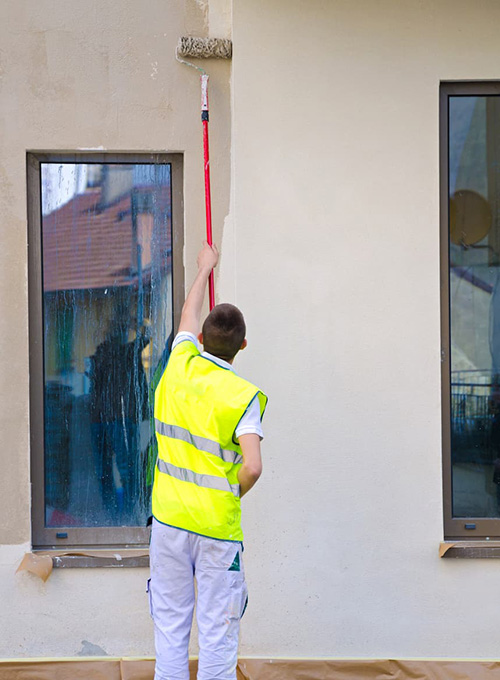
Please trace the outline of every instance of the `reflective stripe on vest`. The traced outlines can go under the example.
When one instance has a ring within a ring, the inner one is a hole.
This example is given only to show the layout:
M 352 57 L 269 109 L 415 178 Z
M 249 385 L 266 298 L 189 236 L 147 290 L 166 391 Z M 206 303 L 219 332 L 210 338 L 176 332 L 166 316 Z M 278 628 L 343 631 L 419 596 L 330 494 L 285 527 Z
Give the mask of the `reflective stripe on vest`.
M 230 491 L 234 496 L 239 497 L 240 493 L 240 489 L 239 485 L 230 485 L 226 477 L 219 477 L 211 475 L 196 473 L 188 469 L 175 466 L 163 460 L 158 459 L 157 464 L 159 471 L 170 476 L 182 481 L 189 482 L 201 487 L 223 491 Z
M 155 430 L 161 435 L 174 439 L 186 442 L 194 447 L 198 450 L 206 452 L 218 457 L 227 463 L 240 464 L 243 460 L 242 456 L 236 452 L 231 450 L 223 449 L 218 442 L 207 438 L 191 434 L 188 430 L 179 426 L 165 423 L 155 417 Z

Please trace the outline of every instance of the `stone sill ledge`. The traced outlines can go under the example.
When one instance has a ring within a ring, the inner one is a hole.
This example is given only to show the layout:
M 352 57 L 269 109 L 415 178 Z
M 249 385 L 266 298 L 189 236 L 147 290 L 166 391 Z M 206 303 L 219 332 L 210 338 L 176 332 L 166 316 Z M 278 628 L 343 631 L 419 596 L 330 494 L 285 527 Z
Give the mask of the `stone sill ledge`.
M 59 550 L 37 550 L 33 552 L 38 556 L 47 556 L 51 558 L 53 568 L 106 568 L 110 567 L 119 568 L 149 568 L 149 551 L 146 549 L 118 549 L 86 550 L 67 550 L 63 551 Z
M 149 568 L 149 551 L 145 549 L 118 549 L 84 550 L 38 550 L 32 551 L 38 556 L 49 556 L 52 560 L 53 568 Z M 449 559 L 496 559 L 500 558 L 500 540 L 490 541 L 483 540 L 481 541 L 441 541 L 439 548 L 439 557 Z
M 480 541 L 444 541 L 440 543 L 439 552 L 440 558 L 476 559 L 487 558 L 500 558 L 500 541 L 497 540 L 493 541 L 482 540 Z

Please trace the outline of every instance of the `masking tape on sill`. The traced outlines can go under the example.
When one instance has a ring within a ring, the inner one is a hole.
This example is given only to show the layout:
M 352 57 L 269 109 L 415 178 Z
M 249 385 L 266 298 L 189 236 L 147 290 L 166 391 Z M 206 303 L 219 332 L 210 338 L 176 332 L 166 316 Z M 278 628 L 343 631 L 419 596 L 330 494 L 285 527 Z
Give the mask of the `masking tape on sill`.
M 104 558 L 111 560 L 115 560 L 118 565 L 128 558 L 147 557 L 149 553 L 143 549 L 139 550 L 127 549 L 123 551 L 121 550 L 106 550 L 74 551 L 44 551 L 26 553 L 23 558 L 16 572 L 27 571 L 39 577 L 45 582 L 49 577 L 54 566 L 54 560 L 67 557 Z

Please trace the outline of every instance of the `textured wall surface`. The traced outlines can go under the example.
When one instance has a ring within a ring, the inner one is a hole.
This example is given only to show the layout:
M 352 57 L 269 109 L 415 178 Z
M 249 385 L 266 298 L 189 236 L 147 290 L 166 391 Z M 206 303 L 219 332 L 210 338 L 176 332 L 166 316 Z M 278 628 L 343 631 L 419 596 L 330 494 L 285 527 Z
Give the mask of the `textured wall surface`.
M 143 3 L 101 2 L 8 0 L 0 6 L 0 203 L 2 248 L 0 254 L 0 294 L 2 301 L 0 328 L 0 393 L 3 406 L 1 415 L 0 486 L 0 624 L 0 657 L 31 656 L 73 656 L 80 653 L 137 654 L 153 653 L 152 633 L 145 593 L 146 570 L 56 570 L 45 585 L 28 574 L 13 574 L 30 541 L 30 496 L 26 177 L 26 150 L 180 151 L 184 153 L 184 196 L 187 279 L 191 280 L 195 266 L 195 256 L 204 234 L 204 195 L 199 74 L 175 61 L 175 47 L 180 36 L 188 34 L 203 36 L 208 35 L 208 3 L 150 0 Z M 229 62 L 215 62 L 210 67 L 213 214 L 215 238 L 220 242 L 223 220 L 229 208 L 230 129 Z
M 498 560 L 438 560 L 438 545 L 443 536 L 441 482 L 438 95 L 440 79 L 498 79 L 500 50 L 496 34 L 500 8 L 496 2 L 280 1 L 234 2 L 233 102 L 234 106 L 232 231 L 223 233 L 229 245 L 235 244 L 236 299 L 248 316 L 249 344 L 238 363 L 270 395 L 264 442 L 265 473 L 247 501 L 246 558 L 251 597 L 242 637 L 242 655 L 372 657 L 497 657 L 500 614 L 494 598 L 500 567 Z

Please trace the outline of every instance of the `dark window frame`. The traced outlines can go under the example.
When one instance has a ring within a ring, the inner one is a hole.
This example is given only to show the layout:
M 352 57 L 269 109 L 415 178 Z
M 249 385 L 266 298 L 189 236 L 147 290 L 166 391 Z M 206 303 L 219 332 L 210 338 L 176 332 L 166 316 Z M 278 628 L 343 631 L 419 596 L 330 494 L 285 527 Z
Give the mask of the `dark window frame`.
M 30 441 L 32 508 L 32 543 L 34 548 L 59 550 L 89 548 L 146 548 L 149 541 L 149 530 L 145 527 L 70 527 L 46 528 L 44 520 L 45 511 L 44 484 L 44 380 L 41 221 L 41 164 L 46 162 L 77 163 L 162 163 L 171 165 L 172 209 L 172 266 L 173 318 L 174 328 L 178 327 L 184 296 L 184 278 L 183 255 L 184 238 L 183 205 L 183 155 L 179 153 L 115 153 L 111 152 L 95 153 L 85 153 L 38 151 L 27 151 L 28 274 L 29 304 L 29 359 L 30 381 Z M 67 538 L 56 538 L 58 534 L 67 534 Z
M 456 540 L 469 541 L 491 539 L 500 540 L 500 518 L 469 517 L 463 518 L 454 518 L 452 504 L 451 427 L 451 362 L 450 351 L 451 333 L 450 324 L 449 215 L 449 97 L 454 96 L 477 96 L 500 95 L 500 81 L 444 81 L 440 83 L 439 100 L 440 202 L 440 244 L 441 274 L 440 278 L 441 292 L 441 334 L 442 432 L 443 494 L 444 526 L 444 539 L 450 541 Z M 466 525 L 475 525 L 474 529 L 466 529 Z

